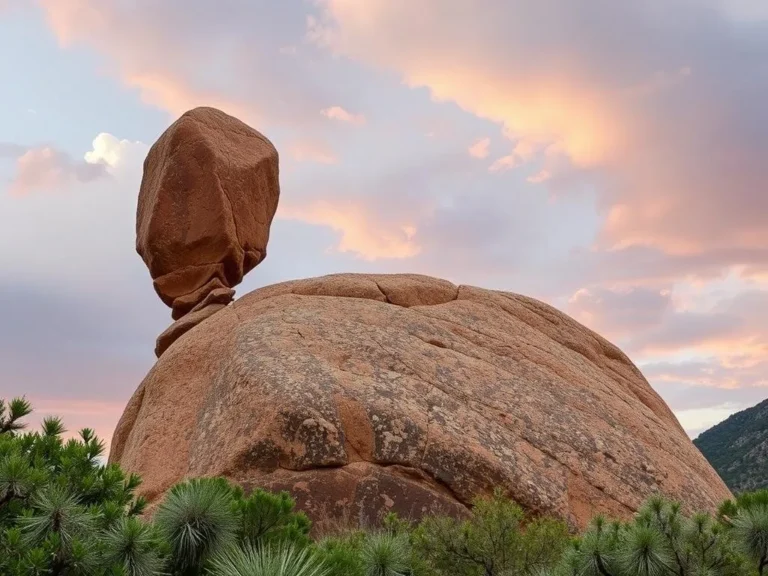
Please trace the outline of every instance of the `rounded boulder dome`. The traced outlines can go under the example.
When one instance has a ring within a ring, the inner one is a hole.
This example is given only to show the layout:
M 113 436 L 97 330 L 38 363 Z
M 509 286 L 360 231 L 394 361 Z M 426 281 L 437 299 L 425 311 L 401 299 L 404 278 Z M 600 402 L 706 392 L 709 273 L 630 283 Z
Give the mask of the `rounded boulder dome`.
M 143 493 L 152 501 L 183 477 L 222 475 L 245 486 L 288 490 L 315 521 L 344 517 L 370 523 L 389 510 L 414 518 L 433 512 L 461 514 L 474 497 L 499 487 L 528 511 L 562 517 L 573 527 L 583 527 L 597 512 L 626 518 L 655 491 L 682 500 L 692 509 L 712 510 L 731 493 L 687 436 L 670 410 L 624 353 L 603 338 L 552 307 L 526 296 L 453 284 L 426 276 L 345 274 L 283 283 L 253 291 L 186 332 L 161 356 L 129 402 L 113 437 L 111 460 L 144 477 Z

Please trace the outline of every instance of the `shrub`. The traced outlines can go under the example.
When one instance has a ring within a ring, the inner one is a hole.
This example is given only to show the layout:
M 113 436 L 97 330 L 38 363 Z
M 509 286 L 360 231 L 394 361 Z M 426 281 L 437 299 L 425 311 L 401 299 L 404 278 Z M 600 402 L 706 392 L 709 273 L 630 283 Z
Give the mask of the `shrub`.
M 333 576 L 365 576 L 365 569 L 361 552 L 362 546 L 365 536 L 365 532 L 360 531 L 340 536 L 326 537 L 317 544 L 317 554 Z
M 562 523 L 551 519 L 534 519 L 526 525 L 523 511 L 518 505 L 503 496 L 498 490 L 492 498 L 480 498 L 475 501 L 472 516 L 469 520 L 458 520 L 448 517 L 428 518 L 421 525 L 416 534 L 415 541 L 417 548 L 438 574 L 449 576 L 498 576 L 510 574 L 530 574 L 551 568 L 559 559 L 568 539 L 566 526 Z
M 258 548 L 248 544 L 243 547 L 233 547 L 213 558 L 209 573 L 218 576 L 329 576 L 330 572 L 307 548 L 301 549 L 288 545 L 282 544 L 275 546 L 266 545 Z
M 708 514 L 699 514 L 689 517 L 682 514 L 680 504 L 654 495 L 645 504 L 631 522 L 608 522 L 602 517 L 596 518 L 582 537 L 574 542 L 561 561 L 559 572 L 564 575 L 579 576 L 732 576 L 745 574 L 747 569 L 741 556 L 737 553 L 730 533 Z
M 116 540 L 107 538 L 108 532 L 123 518 L 134 517 L 143 510 L 145 502 L 133 495 L 140 482 L 139 477 L 125 474 L 118 466 L 101 464 L 104 445 L 90 429 L 81 430 L 78 439 L 63 440 L 64 427 L 58 418 L 45 418 L 40 432 L 25 433 L 22 419 L 32 411 L 25 399 L 15 399 L 8 403 L 0 401 L 0 573 L 9 576 L 43 574 L 87 574 L 119 568 L 119 561 L 110 555 L 108 548 Z

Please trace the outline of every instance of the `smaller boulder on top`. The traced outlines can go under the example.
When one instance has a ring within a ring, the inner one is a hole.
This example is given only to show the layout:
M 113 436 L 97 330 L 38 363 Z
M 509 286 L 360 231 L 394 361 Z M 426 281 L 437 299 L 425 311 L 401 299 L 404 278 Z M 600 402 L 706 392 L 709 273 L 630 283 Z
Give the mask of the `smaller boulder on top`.
M 200 107 L 186 112 L 165 131 L 151 148 L 145 161 L 137 208 L 137 251 L 148 266 L 157 295 L 172 309 L 173 324 L 158 339 L 156 350 L 158 356 L 182 334 L 230 302 L 234 296 L 233 287 L 240 283 L 243 277 L 265 258 L 270 228 L 279 200 L 279 171 L 277 150 L 265 136 L 234 117 L 214 108 Z

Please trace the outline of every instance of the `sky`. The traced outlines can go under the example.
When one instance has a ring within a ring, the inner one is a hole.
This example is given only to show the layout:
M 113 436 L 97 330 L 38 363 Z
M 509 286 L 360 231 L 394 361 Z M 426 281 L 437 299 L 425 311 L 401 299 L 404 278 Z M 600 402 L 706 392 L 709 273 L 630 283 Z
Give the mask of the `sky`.
M 135 210 L 144 156 L 162 131 L 183 112 L 198 105 L 217 106 L 266 134 L 280 151 L 281 197 L 266 260 L 238 286 L 238 295 L 278 281 L 339 272 L 418 272 L 460 283 L 521 293 L 547 301 L 619 345 L 641 369 L 691 436 L 768 396 L 768 4 L 763 0 L 139 0 L 0 0 L 0 398 L 27 395 L 39 416 L 58 413 L 72 431 L 89 425 L 108 441 L 125 404 L 154 362 L 154 338 L 172 322 L 135 250 Z

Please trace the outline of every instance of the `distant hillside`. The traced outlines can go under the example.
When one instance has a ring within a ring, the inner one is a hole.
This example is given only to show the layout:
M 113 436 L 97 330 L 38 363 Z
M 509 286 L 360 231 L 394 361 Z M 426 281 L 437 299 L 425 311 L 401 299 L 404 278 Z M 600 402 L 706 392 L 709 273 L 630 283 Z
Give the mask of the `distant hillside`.
M 694 442 L 732 491 L 737 492 L 762 488 L 768 488 L 768 399 L 759 404 L 733 415 L 721 423 L 702 433 Z

